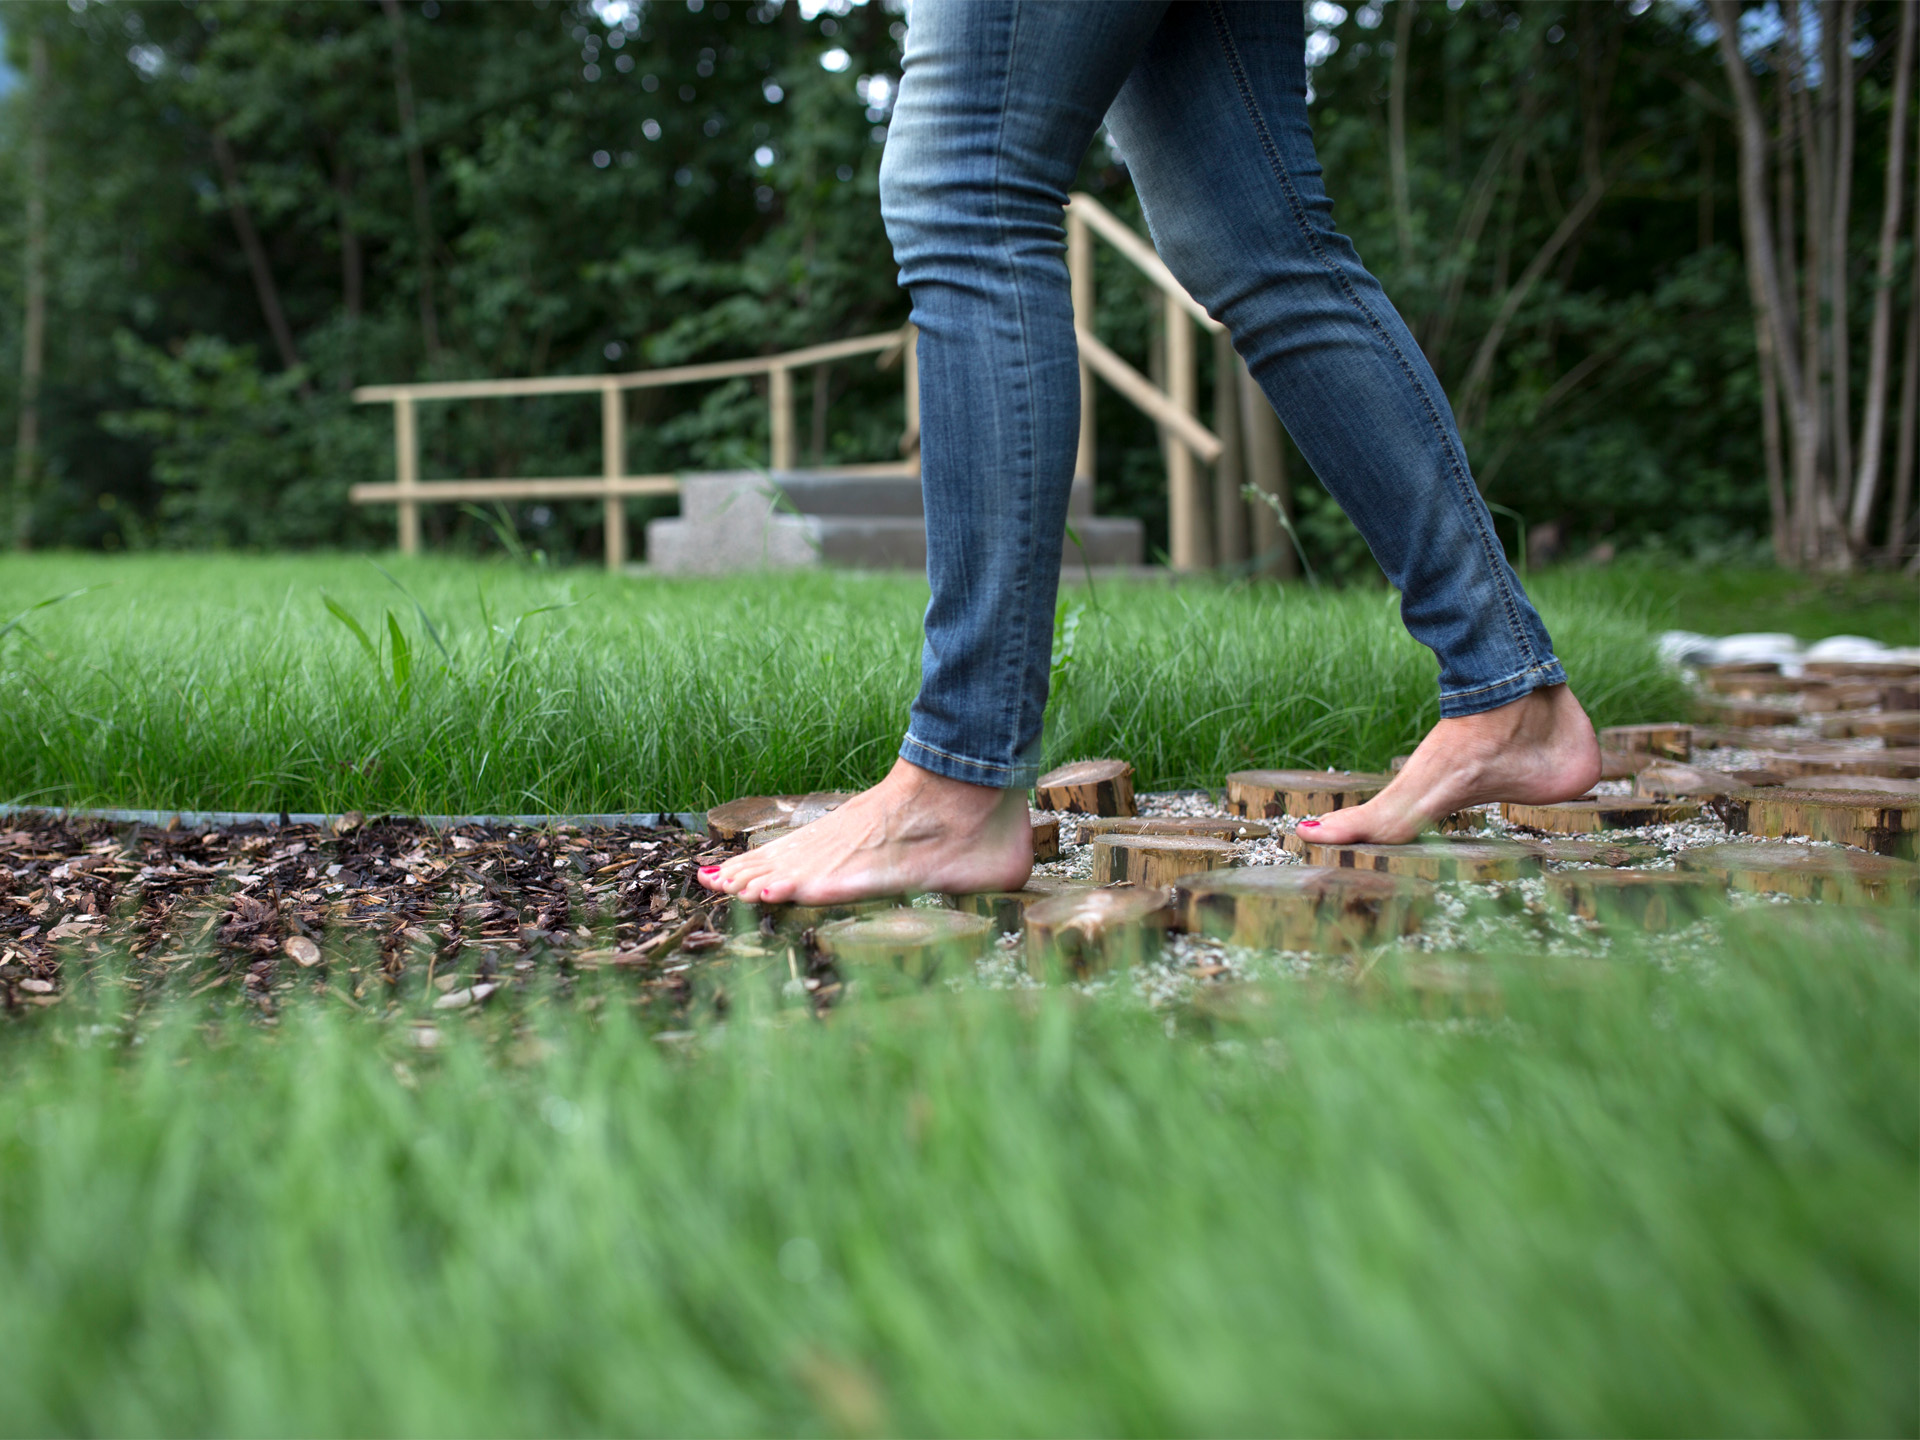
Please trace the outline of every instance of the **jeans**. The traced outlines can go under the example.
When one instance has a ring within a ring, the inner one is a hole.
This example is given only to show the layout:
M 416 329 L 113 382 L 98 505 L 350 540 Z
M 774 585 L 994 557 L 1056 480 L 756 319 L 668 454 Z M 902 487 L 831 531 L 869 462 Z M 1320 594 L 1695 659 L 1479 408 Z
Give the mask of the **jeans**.
M 1412 335 L 1348 239 L 1335 231 L 1305 107 L 1304 21 L 1300 4 L 1211 0 L 915 0 L 880 188 L 886 227 L 919 331 L 922 458 L 930 585 L 921 686 L 900 756 L 942 776 L 996 788 L 1032 785 L 1049 682 L 1055 594 L 1080 421 L 1077 358 L 1064 249 L 1064 206 L 1080 160 L 1104 119 L 1136 186 L 1156 249 L 1189 292 L 1222 324 L 1300 451 L 1360 531 L 1401 598 L 1402 621 L 1439 658 L 1442 716 L 1476 714 L 1566 680 L 1544 627 L 1507 562 L 1475 484 L 1445 395 Z

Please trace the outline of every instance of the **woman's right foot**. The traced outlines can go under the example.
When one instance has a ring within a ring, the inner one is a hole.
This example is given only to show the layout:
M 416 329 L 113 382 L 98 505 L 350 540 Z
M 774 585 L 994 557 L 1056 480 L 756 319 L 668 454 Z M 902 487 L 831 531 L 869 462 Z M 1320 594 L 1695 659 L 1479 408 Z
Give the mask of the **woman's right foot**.
M 1320 844 L 1407 843 L 1462 807 L 1501 801 L 1547 805 L 1584 796 L 1601 777 L 1600 750 L 1590 721 L 1567 685 L 1542 688 L 1508 705 L 1470 716 L 1440 720 L 1391 783 L 1369 802 L 1300 823 L 1301 837 Z

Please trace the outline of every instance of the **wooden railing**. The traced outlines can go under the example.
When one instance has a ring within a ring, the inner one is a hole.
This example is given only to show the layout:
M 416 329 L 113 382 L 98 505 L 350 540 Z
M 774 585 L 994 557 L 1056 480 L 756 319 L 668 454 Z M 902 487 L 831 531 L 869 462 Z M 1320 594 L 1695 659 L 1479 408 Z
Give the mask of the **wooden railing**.
M 873 353 L 884 364 L 899 357 L 904 374 L 906 430 L 901 443 L 906 460 L 833 467 L 835 473 L 918 474 L 918 383 L 914 336 L 911 326 L 773 355 L 600 376 L 563 376 L 501 380 L 423 382 L 357 387 L 352 396 L 359 403 L 391 403 L 395 419 L 395 482 L 352 485 L 349 494 L 353 503 L 398 505 L 400 550 L 410 555 L 419 552 L 421 504 L 470 501 L 602 499 L 604 507 L 605 560 L 609 571 L 624 568 L 628 553 L 625 501 L 631 496 L 677 494 L 680 482 L 675 474 L 627 475 L 626 392 L 763 375 L 768 378 L 771 470 L 792 472 L 796 467 L 793 370 Z M 597 476 L 421 480 L 416 406 L 423 401 L 479 399 L 595 393 L 602 398 L 602 472 Z
M 352 485 L 353 503 L 397 505 L 400 550 L 418 553 L 421 505 L 467 501 L 602 499 L 604 506 L 605 558 L 610 571 L 624 567 L 628 553 L 625 501 L 630 496 L 678 493 L 676 475 L 626 475 L 626 392 L 763 375 L 768 380 L 770 469 L 795 471 L 793 371 L 872 353 L 882 366 L 901 359 L 905 400 L 904 461 L 832 467 L 836 473 L 918 474 L 919 406 L 915 330 L 909 327 L 773 355 L 617 374 L 480 381 L 441 381 L 359 387 L 352 395 L 360 403 L 391 403 L 395 412 L 395 482 Z M 1278 536 L 1277 523 L 1263 507 L 1253 507 L 1250 543 L 1247 506 L 1239 494 L 1243 478 L 1276 495 L 1283 487 L 1278 426 L 1220 325 L 1187 293 L 1148 242 L 1091 196 L 1076 192 L 1067 207 L 1068 262 L 1081 376 L 1081 417 L 1076 476 L 1092 478 L 1096 459 L 1094 380 L 1103 380 L 1159 426 L 1168 470 L 1170 557 L 1173 569 L 1189 571 L 1268 552 Z M 602 397 L 602 472 L 596 477 L 420 480 L 417 405 L 429 401 L 595 393 Z M 1111 244 L 1164 295 L 1163 388 L 1097 338 L 1093 246 L 1095 236 Z M 1194 325 L 1214 339 L 1216 379 L 1215 429 L 1200 420 Z M 1211 503 L 1201 480 L 1205 466 L 1215 475 Z

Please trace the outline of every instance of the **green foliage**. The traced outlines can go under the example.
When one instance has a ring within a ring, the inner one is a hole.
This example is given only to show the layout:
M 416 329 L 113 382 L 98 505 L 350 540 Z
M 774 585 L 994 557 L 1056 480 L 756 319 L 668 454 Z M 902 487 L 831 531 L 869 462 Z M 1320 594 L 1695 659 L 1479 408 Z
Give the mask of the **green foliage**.
M 225 989 L 192 999 L 203 966 L 184 962 L 137 996 L 108 959 L 71 968 L 63 1003 L 0 1028 L 0 1324 L 9 1338 L 0 1413 L 17 1433 L 363 1434 L 1912 1433 L 1917 1424 L 1920 1122 L 1913 929 L 1876 932 L 1839 911 L 1824 927 L 1754 926 L 1692 955 L 1618 942 L 1607 956 L 1454 955 L 1472 991 L 1438 992 L 1389 952 L 1361 979 L 1322 967 L 1150 1009 L 1122 982 L 1099 994 L 959 992 L 849 1008 L 815 1024 L 751 971 L 729 974 L 730 1021 L 655 1041 L 626 970 L 561 979 L 548 960 L 480 1012 L 434 1012 L 415 972 L 388 997 L 374 965 L 355 1011 L 301 971 L 261 1025 Z M 410 1046 L 408 1019 L 430 1017 L 441 1043 Z
M 0 571 L 0 615 L 110 574 L 119 586 L 36 618 L 31 643 L 0 652 L 0 798 L 57 803 L 416 813 L 574 813 L 699 809 L 741 795 L 870 785 L 892 760 L 917 678 L 924 582 L 900 577 L 811 573 L 692 582 L 611 581 L 598 572 L 549 573 L 504 563 L 421 560 L 385 576 L 364 561 L 334 558 L 224 559 L 27 557 Z M 1049 764 L 1097 753 L 1129 756 L 1144 788 L 1217 787 L 1229 769 L 1278 765 L 1382 767 L 1437 719 L 1434 659 L 1403 632 L 1392 594 L 1236 585 L 1100 584 L 1097 604 L 1063 603 L 1046 745 Z M 1578 691 L 1600 724 L 1668 718 L 1685 703 L 1677 681 L 1655 660 L 1646 621 L 1630 607 L 1548 585 L 1536 589 Z M 382 613 L 400 583 L 411 606 Z

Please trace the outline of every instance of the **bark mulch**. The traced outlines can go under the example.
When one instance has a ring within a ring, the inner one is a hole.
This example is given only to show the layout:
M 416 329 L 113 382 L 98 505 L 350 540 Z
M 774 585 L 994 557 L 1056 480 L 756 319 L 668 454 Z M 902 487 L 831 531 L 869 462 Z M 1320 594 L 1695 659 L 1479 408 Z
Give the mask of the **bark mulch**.
M 301 824 L 186 830 L 14 814 L 0 831 L 0 1005 L 10 1012 L 57 1004 L 74 982 L 107 966 L 142 999 L 165 993 L 228 992 L 270 1016 L 282 995 L 305 985 L 374 1012 L 431 988 L 438 1008 L 459 1008 L 537 978 L 566 989 L 583 973 L 615 966 L 636 978 L 642 1003 L 667 1023 L 688 1004 L 690 960 L 723 944 L 724 910 L 698 885 L 694 870 L 738 849 L 684 830 L 466 825 L 438 830 L 418 821 L 342 816 L 333 829 Z

